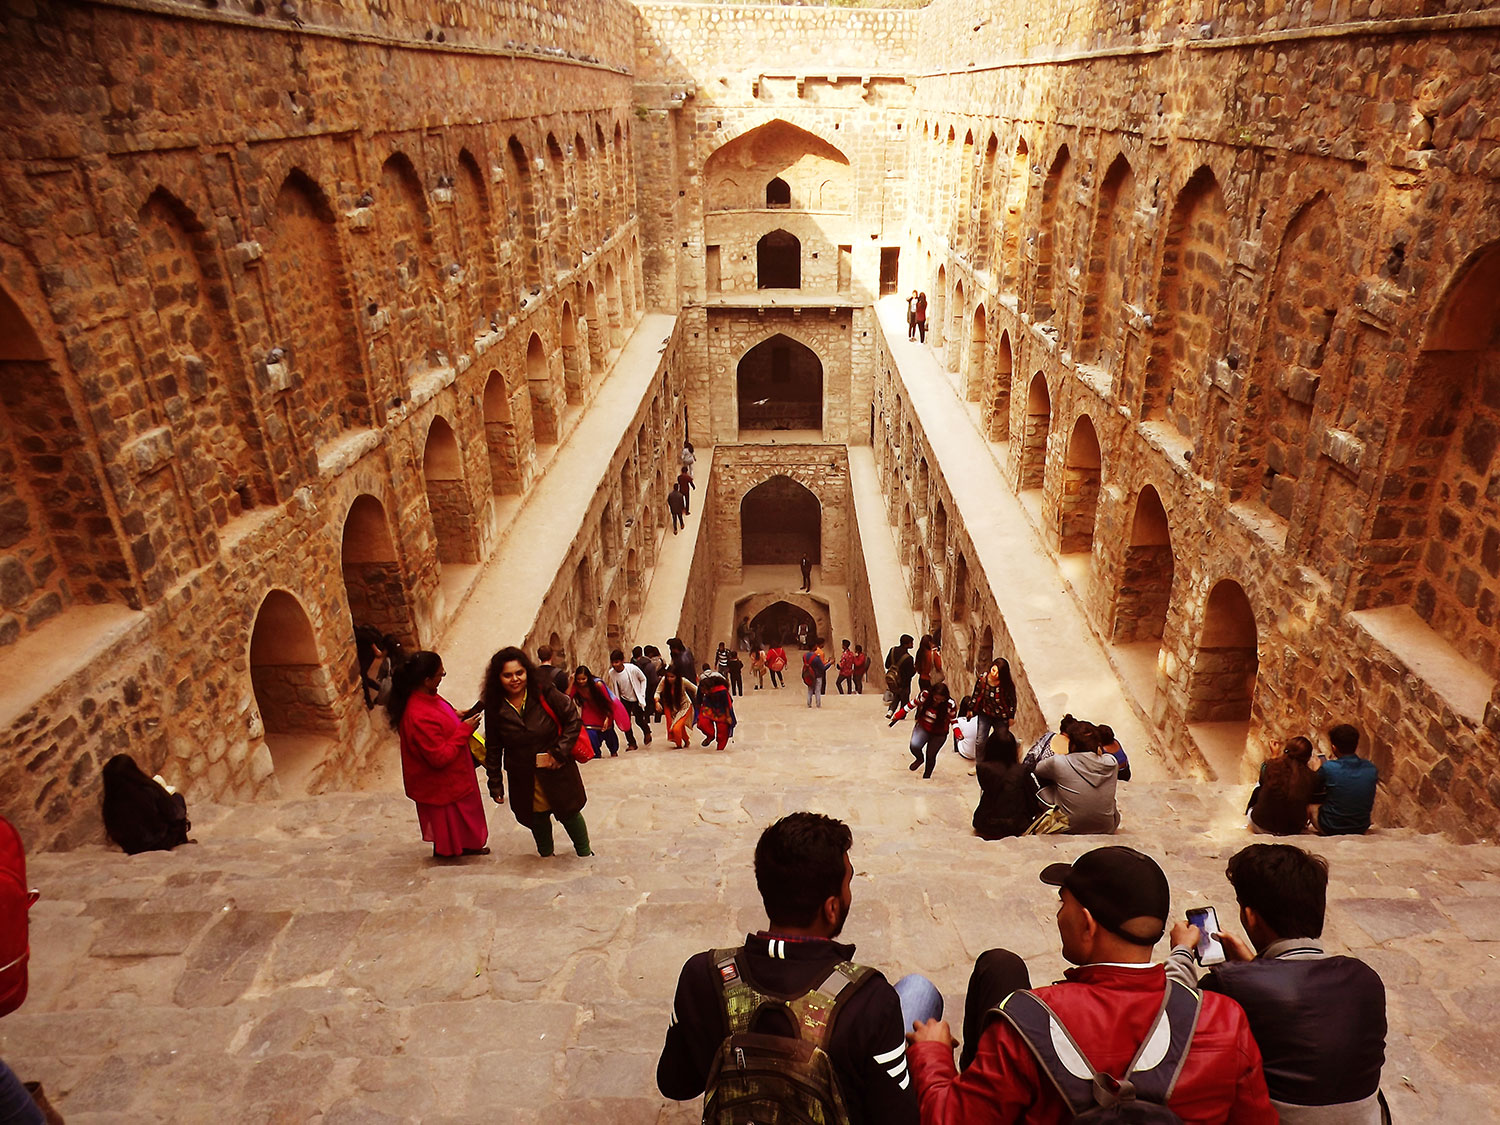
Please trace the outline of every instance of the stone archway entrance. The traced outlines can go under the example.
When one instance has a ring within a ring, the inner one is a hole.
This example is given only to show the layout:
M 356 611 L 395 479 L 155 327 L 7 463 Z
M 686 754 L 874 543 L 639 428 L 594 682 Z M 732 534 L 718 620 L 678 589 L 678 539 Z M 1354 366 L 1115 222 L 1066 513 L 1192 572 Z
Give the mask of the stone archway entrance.
M 741 502 L 742 565 L 772 565 L 797 564 L 804 554 L 814 566 L 821 562 L 821 506 L 816 496 L 806 487 L 789 477 L 778 475 L 768 479 L 746 493 Z
M 283 797 L 305 791 L 314 772 L 337 747 L 338 726 L 332 678 L 322 662 L 312 624 L 297 597 L 283 590 L 273 590 L 266 596 L 257 613 L 251 637 L 249 657 L 252 688 Z
M 346 593 L 354 625 L 373 625 L 382 633 L 395 635 L 407 645 L 415 647 L 417 642 L 405 580 L 390 532 L 384 506 L 374 495 L 362 494 L 351 505 L 344 527 L 341 564 Z
M 820 626 L 812 614 L 800 607 L 785 601 L 778 601 L 763 609 L 751 618 L 751 628 L 765 646 L 776 645 L 790 646 L 796 643 L 799 626 L 805 626 L 809 636 L 820 634 Z
M 822 430 L 824 365 L 813 350 L 795 339 L 778 333 L 749 349 L 740 360 L 737 369 L 737 392 L 740 430 Z

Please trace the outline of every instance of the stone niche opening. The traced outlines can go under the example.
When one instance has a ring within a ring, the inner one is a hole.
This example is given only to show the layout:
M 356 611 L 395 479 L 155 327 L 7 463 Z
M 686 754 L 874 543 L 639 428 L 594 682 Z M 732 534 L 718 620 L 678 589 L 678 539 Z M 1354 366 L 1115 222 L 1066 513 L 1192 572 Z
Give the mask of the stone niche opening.
M 273 590 L 264 598 L 256 617 L 250 641 L 249 661 L 252 686 L 265 737 L 283 797 L 305 791 L 312 774 L 337 747 L 338 726 L 332 679 L 321 659 L 312 625 L 298 598 L 284 590 Z
M 423 474 L 440 562 L 464 564 L 478 562 L 477 543 L 474 537 L 473 514 L 463 476 L 461 455 L 454 431 L 444 418 L 438 417 L 432 421 L 423 457 Z
M 823 402 L 823 364 L 813 350 L 795 339 L 778 333 L 747 351 L 737 366 L 737 389 L 740 430 L 821 430 Z
M 765 646 L 781 645 L 787 647 L 795 645 L 799 626 L 806 626 L 807 636 L 825 636 L 828 630 L 827 614 L 817 616 L 805 608 L 785 600 L 778 600 L 756 612 L 751 619 L 751 627 Z M 742 615 L 736 612 L 736 620 Z
M 766 234 L 757 243 L 757 289 L 801 289 L 801 242 L 796 236 L 785 230 L 777 229 Z
M 391 535 L 384 505 L 374 495 L 362 494 L 351 505 L 345 524 L 342 549 L 342 572 L 353 625 L 373 625 L 384 634 L 393 634 L 414 650 L 417 644 L 405 580 Z
M 768 479 L 746 493 L 741 503 L 742 560 L 744 565 L 796 565 L 804 555 L 814 565 L 821 563 L 821 506 L 816 496 L 806 487 L 789 477 L 779 475 Z
M 1208 598 L 1200 641 L 1194 657 L 1190 684 L 1187 718 L 1188 722 L 1227 723 L 1249 723 L 1258 668 L 1257 631 L 1253 610 L 1243 589 L 1237 582 L 1226 579 L 1215 584 Z

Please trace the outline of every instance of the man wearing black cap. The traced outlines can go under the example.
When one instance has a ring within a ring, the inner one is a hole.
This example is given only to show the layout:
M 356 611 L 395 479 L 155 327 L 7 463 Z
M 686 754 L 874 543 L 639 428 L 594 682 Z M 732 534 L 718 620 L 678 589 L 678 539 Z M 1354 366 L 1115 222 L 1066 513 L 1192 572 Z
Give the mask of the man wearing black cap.
M 941 1020 L 916 1021 L 908 1056 L 919 1094 L 923 1125 L 955 1123 L 1063 1123 L 1092 1105 L 1075 1099 L 1071 1107 L 1061 1091 L 1070 1076 L 1051 1077 L 1018 1027 L 1032 995 L 1050 1009 L 1053 1043 L 1071 1037 L 1083 1059 L 1063 1064 L 1086 1093 L 1114 1085 L 1105 1076 L 1143 1075 L 1137 1089 L 1149 1090 L 1145 1076 L 1170 1048 L 1137 1054 L 1159 1025 L 1168 997 L 1175 999 L 1160 1024 L 1186 1044 L 1178 1068 L 1162 1082 L 1166 1103 L 1182 1120 L 1198 1123 L 1228 1122 L 1273 1125 L 1278 1119 L 1268 1100 L 1260 1053 L 1242 1009 L 1222 995 L 1169 992 L 1165 969 L 1150 956 L 1170 916 L 1170 889 L 1158 863 L 1134 849 L 1112 846 L 1089 851 L 1072 864 L 1052 864 L 1040 874 L 1043 882 L 1060 888 L 1057 921 L 1064 958 L 1072 964 L 1063 981 L 1025 994 L 1030 979 L 1024 961 L 1005 950 L 989 950 L 976 964 L 965 1006 L 964 1072 L 953 1068 L 951 1029 Z M 1179 1021 L 1175 1013 L 1185 1005 L 1188 1018 Z

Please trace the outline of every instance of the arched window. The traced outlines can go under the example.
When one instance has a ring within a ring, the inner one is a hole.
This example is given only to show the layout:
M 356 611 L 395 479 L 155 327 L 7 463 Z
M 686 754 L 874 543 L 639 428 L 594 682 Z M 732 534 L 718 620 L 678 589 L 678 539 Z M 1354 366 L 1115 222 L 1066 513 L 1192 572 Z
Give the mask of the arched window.
M 768 479 L 746 493 L 740 504 L 742 561 L 745 566 L 797 564 L 804 555 L 814 565 L 821 562 L 821 506 L 817 498 L 808 488 L 788 476 L 778 475 Z
M 765 203 L 768 208 L 785 208 L 790 207 L 791 201 L 790 185 L 779 176 L 773 178 L 766 184 L 765 195 Z
M 801 247 L 800 240 L 786 230 L 775 230 L 763 236 L 757 244 L 757 289 L 777 288 L 800 289 L 800 257 Z
M 816 353 L 798 341 L 779 333 L 748 350 L 737 365 L 737 385 L 739 408 L 739 427 L 743 430 L 822 430 L 823 366 Z

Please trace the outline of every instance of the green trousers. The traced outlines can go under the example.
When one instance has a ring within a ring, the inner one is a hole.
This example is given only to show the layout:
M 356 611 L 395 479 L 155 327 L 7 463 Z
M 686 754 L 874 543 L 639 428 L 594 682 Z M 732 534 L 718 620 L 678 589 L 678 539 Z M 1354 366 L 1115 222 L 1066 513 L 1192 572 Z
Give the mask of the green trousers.
M 554 853 L 554 840 L 552 826 L 553 813 L 534 812 L 533 817 L 532 831 L 536 842 L 538 854 L 543 857 L 551 857 Z M 573 844 L 577 855 L 582 856 L 592 855 L 588 831 L 582 813 L 578 812 L 567 818 L 558 818 Z

